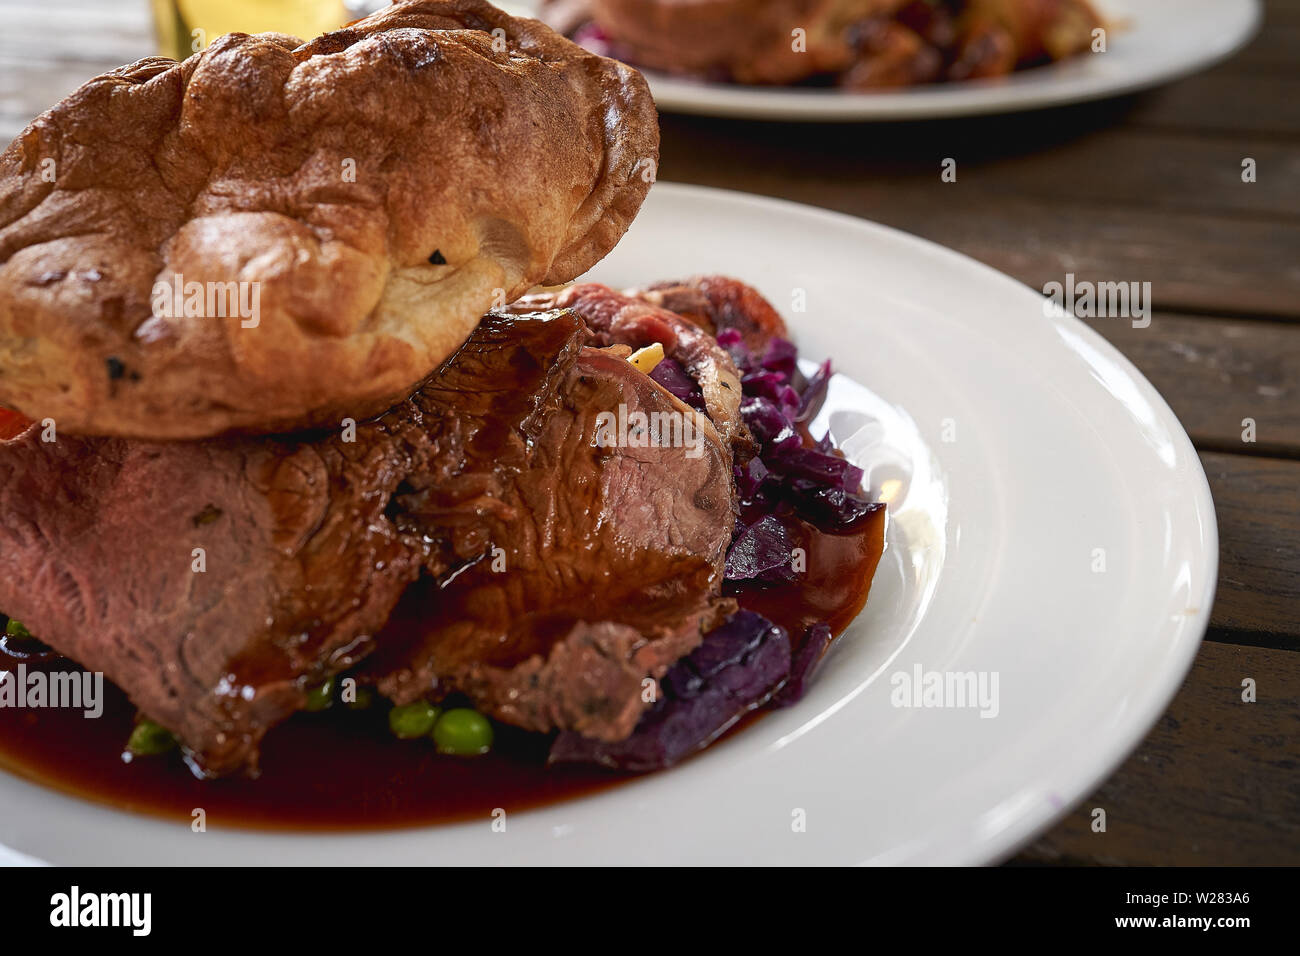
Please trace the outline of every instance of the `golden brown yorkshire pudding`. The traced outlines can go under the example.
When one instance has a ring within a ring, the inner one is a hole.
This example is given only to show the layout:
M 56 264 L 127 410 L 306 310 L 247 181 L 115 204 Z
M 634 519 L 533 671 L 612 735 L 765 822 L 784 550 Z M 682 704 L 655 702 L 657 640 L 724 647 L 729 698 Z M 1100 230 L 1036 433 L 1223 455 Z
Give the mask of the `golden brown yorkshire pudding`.
M 149 58 L 92 80 L 34 122 L 0 156 L 0 403 L 71 432 L 153 438 L 198 438 L 228 431 L 279 432 L 376 414 L 405 396 L 468 336 L 484 312 L 541 283 L 561 283 L 586 271 L 613 247 L 637 212 L 652 182 L 658 147 L 657 115 L 644 81 L 634 70 L 584 51 L 537 21 L 513 18 L 482 0 L 418 0 L 402 3 L 304 45 L 282 35 L 228 35 L 183 63 Z

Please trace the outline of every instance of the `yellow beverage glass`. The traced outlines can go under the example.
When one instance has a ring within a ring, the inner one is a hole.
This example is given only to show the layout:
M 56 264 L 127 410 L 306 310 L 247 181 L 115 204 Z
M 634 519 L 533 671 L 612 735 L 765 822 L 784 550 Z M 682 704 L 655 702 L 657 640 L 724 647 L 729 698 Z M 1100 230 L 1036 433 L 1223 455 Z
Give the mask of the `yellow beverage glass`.
M 161 54 L 180 60 L 205 48 L 219 37 L 232 32 L 252 33 L 280 32 L 308 40 L 337 28 L 354 18 L 342 0 L 151 0 L 159 45 Z

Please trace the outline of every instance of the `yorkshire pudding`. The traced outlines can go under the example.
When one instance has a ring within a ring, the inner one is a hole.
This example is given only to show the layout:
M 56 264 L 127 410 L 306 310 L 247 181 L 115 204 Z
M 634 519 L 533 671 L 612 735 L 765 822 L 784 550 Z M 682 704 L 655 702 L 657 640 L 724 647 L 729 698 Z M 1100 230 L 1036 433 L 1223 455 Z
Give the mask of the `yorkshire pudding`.
M 636 214 L 653 180 L 658 148 L 657 116 L 645 83 L 635 70 L 583 50 L 535 20 L 513 18 L 482 0 L 413 0 L 306 43 L 278 34 L 230 34 L 182 63 L 152 57 L 95 78 L 37 119 L 0 155 L 0 403 L 70 432 L 157 439 L 326 427 L 379 413 L 411 392 L 470 334 L 485 311 L 510 301 L 538 283 L 557 284 L 585 272 L 614 246 Z

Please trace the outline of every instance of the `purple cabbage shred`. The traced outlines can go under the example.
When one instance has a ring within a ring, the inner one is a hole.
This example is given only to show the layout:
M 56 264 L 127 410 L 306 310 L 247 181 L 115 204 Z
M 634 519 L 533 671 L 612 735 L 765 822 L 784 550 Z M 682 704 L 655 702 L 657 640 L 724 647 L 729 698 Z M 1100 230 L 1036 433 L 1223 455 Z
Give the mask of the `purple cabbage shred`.
M 711 743 L 746 713 L 767 703 L 789 675 L 792 663 L 790 640 L 785 630 L 753 612 L 741 610 L 709 634 L 694 652 L 675 664 L 661 682 L 662 693 L 627 740 L 611 743 L 594 740 L 569 731 L 557 735 L 549 754 L 550 763 L 594 763 L 618 770 L 647 771 L 668 767 Z
M 777 516 L 769 514 L 746 527 L 736 536 L 726 557 L 725 576 L 728 580 L 760 580 L 777 582 L 794 580 L 796 576 L 790 564 L 794 543 L 785 524 Z
M 862 470 L 838 455 L 828 432 L 805 448 L 806 426 L 822 408 L 833 372 L 829 359 L 808 379 L 799 374 L 796 347 L 786 339 L 773 338 L 758 358 L 747 348 L 739 331 L 730 327 L 719 332 L 718 341 L 732 356 L 741 374 L 743 394 L 740 414 L 759 446 L 758 456 L 736 470 L 740 517 L 732 546 L 735 558 L 729 554 L 727 576 L 730 580 L 774 580 L 756 565 L 755 553 L 764 553 L 758 545 L 776 540 L 770 517 L 776 516 L 781 524 L 795 517 L 827 532 L 848 532 L 879 506 L 861 496 Z
M 796 421 L 802 423 L 810 420 L 815 417 L 824 402 L 832 372 L 829 358 L 819 368 L 817 372 L 808 382 L 800 398 L 799 410 L 796 416 Z M 830 437 L 828 432 L 823 441 Z
M 699 410 L 703 410 L 704 406 L 703 396 L 699 387 L 676 360 L 666 357 L 658 363 L 648 376 L 681 401 Z
M 833 635 L 828 624 L 821 621 L 809 627 L 800 646 L 793 657 L 790 673 L 785 683 L 774 696 L 770 704 L 775 707 L 784 707 L 798 702 L 804 695 L 807 685 L 833 640 Z

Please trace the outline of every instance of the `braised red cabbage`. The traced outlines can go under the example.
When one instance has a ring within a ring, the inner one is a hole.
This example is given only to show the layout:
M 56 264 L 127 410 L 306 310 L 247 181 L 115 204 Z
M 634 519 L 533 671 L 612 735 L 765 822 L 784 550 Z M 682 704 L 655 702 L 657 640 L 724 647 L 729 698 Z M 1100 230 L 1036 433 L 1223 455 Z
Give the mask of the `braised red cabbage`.
M 730 580 L 792 581 L 796 577 L 791 565 L 791 556 L 794 545 L 785 523 L 770 513 L 742 529 L 735 537 L 726 558 L 725 577 Z
M 772 699 L 771 704 L 775 707 L 788 706 L 802 699 L 808 683 L 834 638 L 830 626 L 820 621 L 808 628 L 801 643 L 795 652 L 788 678 Z
M 689 376 L 678 362 L 670 358 L 664 358 L 655 367 L 648 376 L 680 400 L 694 408 L 701 410 L 705 408 L 702 392 L 697 383 Z
M 627 740 L 611 743 L 597 741 L 572 732 L 559 733 L 550 750 L 550 763 L 593 763 L 620 770 L 645 771 L 664 768 L 705 747 L 748 712 L 766 703 L 789 675 L 792 663 L 790 640 L 785 630 L 752 611 L 740 610 L 708 635 L 694 652 L 674 665 L 661 682 L 662 693 Z
M 825 400 L 832 371 L 828 360 L 808 379 L 799 371 L 797 350 L 788 340 L 773 338 L 759 357 L 749 352 L 736 329 L 723 329 L 716 339 L 731 355 L 741 375 L 743 419 L 760 447 L 757 455 L 733 469 L 740 513 L 725 565 L 725 580 L 733 585 L 772 586 L 797 581 L 791 558 L 796 542 L 793 530 L 800 521 L 831 533 L 848 533 L 881 505 L 862 496 L 863 470 L 837 454 L 829 433 L 814 440 L 805 429 Z M 708 745 L 747 712 L 766 705 L 787 706 L 802 698 L 818 665 L 834 638 L 828 623 L 814 623 L 794 646 L 785 630 L 757 613 L 741 609 L 708 635 L 693 653 L 675 664 L 661 682 L 662 693 L 628 740 L 609 744 L 566 731 L 557 737 L 549 754 L 552 762 L 594 763 L 621 770 L 644 771 L 665 768 Z M 650 375 L 683 402 L 703 409 L 701 390 L 677 362 L 665 358 Z
M 848 532 L 879 506 L 861 495 L 862 470 L 837 454 L 828 433 L 815 440 L 806 432 L 806 423 L 814 418 L 824 401 L 833 371 L 828 359 L 810 379 L 798 372 L 797 351 L 791 342 L 779 338 L 771 340 L 760 358 L 747 349 L 738 331 L 728 328 L 718 334 L 718 342 L 728 350 L 741 373 L 743 392 L 741 414 L 759 446 L 758 458 L 736 467 L 735 478 L 740 500 L 740 519 L 732 548 L 746 548 L 746 553 L 728 560 L 728 578 L 734 580 L 762 579 L 767 569 L 749 559 L 757 541 L 775 540 L 769 524 L 751 531 L 755 523 L 773 516 L 796 516 L 827 532 Z

